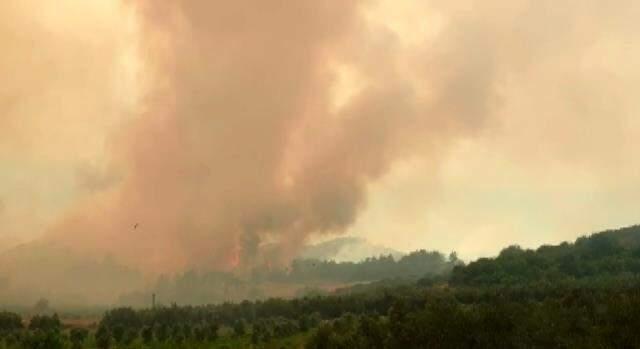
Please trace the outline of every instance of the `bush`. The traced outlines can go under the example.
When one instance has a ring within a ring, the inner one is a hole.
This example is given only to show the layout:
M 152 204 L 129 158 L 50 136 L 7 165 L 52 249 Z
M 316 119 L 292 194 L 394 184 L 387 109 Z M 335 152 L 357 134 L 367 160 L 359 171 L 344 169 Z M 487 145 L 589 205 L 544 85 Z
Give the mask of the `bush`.
M 6 332 L 10 332 L 22 329 L 23 327 L 22 322 L 22 318 L 18 314 L 9 312 L 0 312 L 0 333 Z
M 61 328 L 61 323 L 57 314 L 51 316 L 43 315 L 36 315 L 30 320 L 29 327 L 30 330 L 40 330 L 45 332 L 52 331 L 58 332 Z
M 70 332 L 70 340 L 74 349 L 77 349 L 82 348 L 83 343 L 84 343 L 88 336 L 88 330 L 84 328 L 73 328 Z

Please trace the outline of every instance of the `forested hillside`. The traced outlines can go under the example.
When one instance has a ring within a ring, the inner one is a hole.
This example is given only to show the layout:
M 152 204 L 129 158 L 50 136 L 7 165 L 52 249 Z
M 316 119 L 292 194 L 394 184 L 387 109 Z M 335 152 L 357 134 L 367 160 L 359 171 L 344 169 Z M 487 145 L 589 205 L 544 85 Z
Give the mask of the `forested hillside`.
M 526 250 L 516 246 L 507 247 L 495 258 L 483 258 L 464 266 L 456 266 L 451 276 L 451 284 L 468 286 L 511 285 L 534 283 L 571 282 L 606 282 L 617 279 L 637 276 L 640 272 L 640 225 L 627 228 L 608 231 L 577 239 L 574 243 L 564 243 L 554 246 L 542 246 L 535 250 Z

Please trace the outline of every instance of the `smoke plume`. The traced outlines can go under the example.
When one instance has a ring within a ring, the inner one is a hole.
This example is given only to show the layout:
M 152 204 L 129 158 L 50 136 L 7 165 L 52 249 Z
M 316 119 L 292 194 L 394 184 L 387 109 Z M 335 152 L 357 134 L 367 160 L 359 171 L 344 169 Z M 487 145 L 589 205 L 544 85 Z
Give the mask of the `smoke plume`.
M 429 95 L 415 89 L 414 79 L 426 79 L 418 68 L 408 74 L 402 56 L 394 54 L 399 44 L 392 32 L 365 22 L 360 1 L 234 2 L 189 1 L 133 1 L 141 34 L 139 51 L 149 77 L 138 115 L 117 137 L 114 160 L 125 170 L 123 182 L 97 202 L 82 207 L 55 228 L 55 238 L 119 255 L 124 260 L 150 270 L 172 270 L 195 266 L 227 269 L 264 262 L 277 263 L 286 260 L 311 234 L 340 233 L 350 226 L 366 203 L 367 184 L 385 174 L 396 159 L 417 154 L 427 156 L 457 136 L 471 131 L 483 124 L 490 100 L 491 67 L 481 62 L 466 62 L 464 71 L 455 65 L 447 68 L 444 79 L 430 81 L 437 93 Z M 363 78 L 357 92 L 336 108 L 332 91 L 338 79 L 335 67 L 342 67 Z M 463 92 L 474 97 L 459 96 L 457 87 L 469 82 Z M 443 64 L 438 57 L 432 64 Z
M 0 106 L 7 117 L 0 119 L 0 136 L 19 129 L 11 139 L 0 139 L 6 155 L 23 146 L 25 158 L 45 157 L 62 168 L 72 168 L 78 187 L 63 206 L 69 209 L 48 220 L 46 240 L 91 255 L 113 255 L 119 261 L 149 271 L 173 271 L 196 267 L 226 270 L 266 263 L 282 263 L 292 256 L 313 235 L 345 232 L 367 206 L 369 189 L 398 163 L 415 160 L 430 164 L 428 176 L 437 177 L 440 161 L 457 142 L 493 133 L 514 124 L 526 127 L 539 117 L 549 127 L 535 129 L 552 138 L 542 148 L 571 133 L 580 105 L 591 111 L 604 111 L 614 102 L 603 101 L 600 110 L 582 102 L 605 88 L 625 102 L 630 100 L 628 92 L 611 89 L 611 80 L 584 77 L 589 62 L 576 62 L 599 48 L 633 39 L 638 6 L 631 0 L 604 7 L 599 1 L 548 1 L 518 0 L 405 2 L 352 0 L 244 1 L 176 0 L 172 1 L 128 0 L 116 7 L 133 18 L 135 35 L 109 28 L 86 37 L 63 40 L 70 30 L 46 40 L 51 34 L 29 27 L 29 1 L 14 16 L 3 10 L 0 16 L 25 20 L 12 23 L 11 34 L 25 28 L 51 59 L 35 71 L 12 61 L 0 61 L 0 72 L 18 67 L 26 73 L 10 75 L 12 90 L 1 94 Z M 504 145 L 537 162 L 538 138 L 523 145 Z M 385 18 L 385 9 L 406 6 L 418 17 Z M 44 101 L 54 122 L 43 119 L 24 119 Z M 546 99 L 553 90 L 572 91 L 575 104 L 562 103 L 562 97 Z M 563 148 L 555 152 L 566 162 L 585 160 Z M 115 78 L 112 70 L 135 70 L 134 79 Z M 90 125 L 98 120 L 111 120 L 94 128 L 106 131 L 95 141 Z M 37 134 L 56 146 L 38 147 Z M 513 102 L 526 101 L 533 111 L 520 110 Z M 52 95 L 38 93 L 37 86 L 60 92 Z M 20 46 L 14 52 L 31 53 L 34 49 Z M 26 46 L 27 39 L 13 36 L 13 41 Z M 118 69 L 110 61 L 126 57 Z M 61 134 L 69 125 L 81 129 Z M 544 82 L 545 71 L 555 78 Z

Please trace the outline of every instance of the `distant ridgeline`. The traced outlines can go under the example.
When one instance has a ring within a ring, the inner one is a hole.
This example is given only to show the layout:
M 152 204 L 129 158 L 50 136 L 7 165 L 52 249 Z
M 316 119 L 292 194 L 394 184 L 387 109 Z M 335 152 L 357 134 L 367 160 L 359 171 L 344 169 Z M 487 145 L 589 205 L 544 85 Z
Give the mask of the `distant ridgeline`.
M 579 238 L 573 243 L 564 243 L 554 246 L 542 246 L 535 250 L 525 250 L 516 245 L 503 249 L 497 258 L 483 258 L 463 266 L 457 266 L 453 269 L 450 279 L 450 284 L 456 286 L 490 286 L 565 282 L 595 285 L 623 281 L 627 281 L 631 278 L 640 278 L 640 225 L 616 230 L 611 230 Z
M 462 263 L 454 252 L 447 257 L 440 252 L 419 250 L 397 259 L 390 255 L 384 256 L 367 258 L 359 262 L 340 262 L 312 259 L 304 259 L 294 260 L 288 270 L 279 270 L 264 274 L 269 279 L 275 281 L 304 282 L 343 282 L 347 283 L 354 282 L 373 281 L 392 278 L 412 278 L 416 279 L 431 275 L 441 275 L 449 273 L 455 266 Z M 259 278 L 261 273 L 254 276 Z
M 165 303 L 192 304 L 205 304 L 226 301 L 240 301 L 246 299 L 259 299 L 269 297 L 285 297 L 344 287 L 357 282 L 368 282 L 389 279 L 402 279 L 412 282 L 425 277 L 446 277 L 455 266 L 462 263 L 453 252 L 448 257 L 439 252 L 419 250 L 397 259 L 390 255 L 368 258 L 359 262 L 339 262 L 314 259 L 296 259 L 287 268 L 275 268 L 257 267 L 250 274 L 243 277 L 229 273 L 188 271 L 171 278 L 162 276 L 151 290 L 123 295 L 120 300 L 122 304 L 133 305 L 148 305 L 151 293 L 155 293 L 160 301 Z

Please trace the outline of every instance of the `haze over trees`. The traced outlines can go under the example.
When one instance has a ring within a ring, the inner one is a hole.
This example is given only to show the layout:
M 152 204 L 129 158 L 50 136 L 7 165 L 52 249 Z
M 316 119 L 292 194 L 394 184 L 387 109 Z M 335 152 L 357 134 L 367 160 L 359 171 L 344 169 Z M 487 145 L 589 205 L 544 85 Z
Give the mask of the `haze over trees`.
M 627 0 L 0 0 L 0 349 L 255 349 L 608 348 L 640 348 L 640 226 L 608 231 L 554 245 L 540 245 L 598 229 L 635 223 L 640 213 L 640 0 Z M 460 256 L 495 256 L 462 262 Z
M 345 287 L 334 292 L 291 299 L 271 298 L 261 300 L 199 305 L 159 305 L 154 308 L 117 308 L 107 311 L 95 327 L 65 326 L 57 314 L 32 316 L 27 322 L 18 313 L 0 312 L 0 348 L 16 349 L 99 348 L 139 349 L 150 348 L 309 348 L 313 349 L 424 348 L 634 348 L 640 346 L 640 267 L 640 225 L 579 238 L 574 242 L 528 250 L 513 246 L 506 247 L 496 258 L 485 258 L 463 265 L 453 254 L 447 258 L 436 252 L 417 251 L 395 262 L 386 257 L 374 258 L 358 263 L 328 263 L 315 277 L 326 278 L 328 274 L 341 279 L 371 279 L 370 269 L 384 276 L 389 268 L 397 268 L 411 277 L 386 279 Z M 425 271 L 419 279 L 413 277 L 420 270 Z M 288 276 L 294 279 L 303 275 L 293 273 Z M 353 274 L 335 270 L 359 271 Z M 433 265 L 443 268 L 434 273 Z
M 282 268 L 255 267 L 247 276 L 237 275 L 232 273 L 188 271 L 172 277 L 162 275 L 153 288 L 144 292 L 137 292 L 121 296 L 120 303 L 132 305 L 148 305 L 153 293 L 162 302 L 184 304 L 205 304 L 230 300 L 241 301 L 245 299 L 262 299 L 277 295 L 288 297 L 313 292 L 325 293 L 339 287 L 355 283 L 375 281 L 392 278 L 397 279 L 416 280 L 427 275 L 447 275 L 456 265 L 463 263 L 453 254 L 448 257 L 439 252 L 420 250 L 408 254 L 397 259 L 390 255 L 367 258 L 359 262 L 340 262 L 312 259 L 296 259 L 289 266 Z

